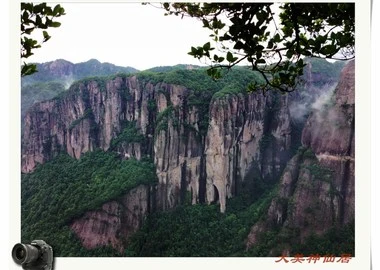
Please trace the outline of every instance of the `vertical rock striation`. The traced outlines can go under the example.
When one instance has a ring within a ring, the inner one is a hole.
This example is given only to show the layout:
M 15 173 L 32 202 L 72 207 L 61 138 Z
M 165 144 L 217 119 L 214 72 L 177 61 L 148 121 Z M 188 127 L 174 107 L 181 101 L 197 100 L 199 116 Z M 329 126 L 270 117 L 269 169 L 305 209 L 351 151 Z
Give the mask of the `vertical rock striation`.
M 281 97 L 274 95 L 251 94 L 246 96 L 241 95 L 224 97 L 213 101 L 210 107 L 210 122 L 205 144 L 207 181 L 206 186 L 206 201 L 210 203 L 220 201 L 221 212 L 225 212 L 226 204 L 226 199 L 238 194 L 242 184 L 252 181 L 252 171 L 257 167 L 263 179 L 270 180 L 277 177 L 283 168 L 283 164 L 287 161 L 291 145 L 291 129 L 290 116 L 287 104 L 288 96 Z
M 330 98 L 325 101 L 322 105 L 314 110 L 308 118 L 302 133 L 302 147 L 298 152 L 288 163 L 282 175 L 277 195 L 272 201 L 267 213 L 267 219 L 256 223 L 252 228 L 247 240 L 247 248 L 258 243 L 264 230 L 280 228 L 280 235 L 293 230 L 300 231 L 298 242 L 303 243 L 307 237 L 314 233 L 321 236 L 329 229 L 335 226 L 340 227 L 354 221 L 355 175 L 354 131 L 355 83 L 355 62 L 351 61 L 343 68 L 338 85 Z M 281 252 L 288 253 L 290 246 L 284 245 Z
M 312 177 L 305 167 L 314 165 L 315 161 L 308 161 L 300 154 L 292 159 L 295 143 L 300 135 L 300 127 L 295 128 L 295 120 L 291 107 L 298 102 L 299 96 L 254 93 L 246 94 L 229 94 L 211 100 L 207 107 L 207 115 L 190 98 L 192 91 L 182 86 L 159 82 L 153 83 L 135 76 L 127 77 L 117 76 L 112 79 L 86 79 L 74 83 L 67 93 L 54 99 L 36 104 L 28 111 L 25 120 L 22 149 L 22 173 L 31 173 L 37 165 L 47 162 L 63 151 L 78 159 L 84 153 L 98 148 L 118 152 L 121 158 L 153 158 L 159 183 L 151 188 L 139 187 L 125 195 L 122 200 L 107 202 L 100 209 L 84 213 L 83 217 L 73 221 L 72 228 L 78 235 L 85 247 L 90 248 L 110 244 L 119 251 L 123 250 L 125 239 L 140 226 L 143 219 L 151 209 L 166 210 L 185 202 L 198 203 L 219 203 L 221 213 L 226 210 L 227 199 L 240 194 L 258 178 L 273 184 L 281 177 L 280 202 L 273 202 L 269 211 L 269 219 L 278 224 L 287 223 L 302 227 L 304 223 L 302 214 L 303 200 L 309 198 L 318 199 L 334 206 L 331 220 L 350 221 L 353 216 L 354 142 L 353 125 L 354 99 L 352 95 L 352 64 L 345 69 L 346 78 L 339 83 L 334 100 L 326 110 L 314 113 L 309 117 L 302 135 L 302 143 L 305 148 L 311 148 L 321 164 L 334 171 L 334 180 L 327 184 L 318 181 L 318 195 L 312 196 L 299 186 L 304 180 L 306 186 Z M 331 200 L 325 193 L 333 186 L 340 195 Z M 287 214 L 290 205 L 283 202 L 291 198 L 295 201 L 293 215 Z M 263 231 L 258 224 L 252 231 Z M 250 233 L 255 240 L 258 233 Z M 250 245 L 256 241 L 249 240 Z M 206 129 L 204 123 L 207 119 Z

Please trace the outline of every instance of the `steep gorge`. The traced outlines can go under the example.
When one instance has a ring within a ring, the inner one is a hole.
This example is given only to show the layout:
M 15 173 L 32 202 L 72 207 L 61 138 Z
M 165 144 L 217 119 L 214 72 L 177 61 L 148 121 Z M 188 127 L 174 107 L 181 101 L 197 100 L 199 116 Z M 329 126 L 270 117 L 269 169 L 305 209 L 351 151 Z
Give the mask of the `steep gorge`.
M 293 114 L 292 106 L 302 103 L 307 108 L 324 93 L 322 87 L 308 94 L 309 98 L 305 101 L 302 94 L 285 95 L 254 93 L 247 94 L 239 93 L 204 99 L 205 105 L 194 102 L 194 91 L 184 86 L 149 80 L 140 76 L 116 76 L 110 79 L 86 79 L 74 83 L 68 92 L 54 99 L 36 104 L 26 114 L 22 150 L 22 173 L 32 173 L 39 164 L 43 164 L 64 152 L 77 159 L 87 152 L 97 149 L 117 152 L 122 159 L 137 158 L 153 158 L 159 183 L 141 189 L 148 190 L 147 203 L 141 196 L 125 194 L 125 198 L 118 201 L 105 202 L 100 209 L 87 212 L 71 222 L 71 227 L 86 248 L 111 245 L 118 250 L 123 250 L 127 238 L 140 227 L 145 216 L 151 212 L 172 209 L 188 200 L 193 204 L 202 203 L 219 203 L 221 213 L 226 211 L 228 199 L 246 192 L 254 192 L 256 181 L 273 185 L 281 178 L 278 198 L 271 203 L 266 221 L 255 224 L 248 238 L 247 247 L 253 246 L 259 238 L 259 233 L 272 226 L 271 219 L 276 225 L 298 227 L 307 236 L 311 230 L 318 230 L 322 233 L 338 219 L 345 223 L 353 219 L 354 172 L 353 167 L 353 121 L 353 65 L 348 65 L 335 93 L 335 99 L 326 110 L 312 113 L 306 121 Z M 301 186 L 308 186 L 313 179 L 307 167 L 318 163 L 334 171 L 328 184 L 324 177 L 309 191 Z M 313 199 L 325 202 L 318 210 L 322 219 L 327 219 L 320 228 L 307 225 L 302 211 L 315 206 Z M 309 160 L 304 156 L 309 147 L 317 158 Z M 318 119 L 325 112 L 331 116 L 328 121 Z M 292 158 L 300 144 L 301 132 L 303 148 Z M 290 197 L 292 200 L 292 214 L 287 214 Z M 336 136 L 343 131 L 350 138 L 344 139 Z M 331 197 L 331 188 L 335 189 L 340 193 Z M 338 126 L 341 130 L 332 129 L 331 125 Z M 330 77 L 324 83 L 331 85 Z M 195 99 L 203 98 L 197 93 Z M 303 202 L 310 198 L 309 205 Z M 321 78 L 317 83 L 324 84 Z

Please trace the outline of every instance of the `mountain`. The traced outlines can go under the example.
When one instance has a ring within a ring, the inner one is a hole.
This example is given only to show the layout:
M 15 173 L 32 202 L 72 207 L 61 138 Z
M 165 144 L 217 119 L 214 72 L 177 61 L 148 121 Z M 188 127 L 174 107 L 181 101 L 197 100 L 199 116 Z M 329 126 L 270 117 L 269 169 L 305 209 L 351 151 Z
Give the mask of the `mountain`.
M 86 62 L 75 64 L 62 59 L 59 59 L 54 61 L 43 63 L 37 63 L 37 68 L 38 72 L 28 76 L 22 77 L 21 82 L 21 119 L 23 119 L 27 110 L 34 104 L 41 101 L 48 100 L 56 96 L 60 93 L 69 88 L 70 84 L 77 80 L 87 77 L 98 76 L 106 76 L 118 73 L 135 73 L 139 71 L 131 67 L 122 67 L 107 63 L 102 63 L 95 59 L 92 59 Z
M 260 80 L 259 75 L 242 67 L 234 68 L 216 83 L 205 74 L 205 68 L 189 69 L 175 69 L 164 72 L 145 71 L 132 75 L 116 75 L 108 77 L 87 78 L 74 82 L 69 90 L 50 100 L 35 104 L 26 114 L 22 146 L 22 238 L 26 240 L 42 236 L 57 247 L 54 253 L 64 256 L 275 256 L 284 252 L 292 254 L 306 250 L 308 241 L 318 242 L 328 252 L 336 252 L 339 246 L 348 248 L 345 252 L 353 251 L 354 193 L 354 61 L 344 65 L 311 58 L 305 68 L 304 83 L 298 91 L 285 95 L 273 92 L 246 93 L 246 87 L 250 82 Z M 338 67 L 343 68 L 341 77 L 336 76 Z M 335 238 L 327 237 L 334 231 Z M 349 236 L 342 241 L 342 235 Z
M 63 59 L 59 59 L 50 62 L 42 63 L 37 63 L 37 68 L 38 72 L 28 76 L 22 77 L 22 86 L 27 85 L 32 83 L 52 81 L 56 81 L 63 82 L 67 85 L 66 89 L 73 81 L 81 79 L 85 77 L 96 76 L 105 76 L 112 75 L 118 73 L 135 73 L 139 71 L 135 68 L 129 67 L 123 67 L 108 63 L 102 63 L 95 59 L 91 59 L 85 62 L 75 64 Z
M 179 65 L 171 66 L 162 66 L 154 67 L 146 70 L 144 71 L 151 72 L 168 72 L 176 70 L 185 69 L 189 70 L 201 68 L 203 67 L 195 65 L 177 64 Z

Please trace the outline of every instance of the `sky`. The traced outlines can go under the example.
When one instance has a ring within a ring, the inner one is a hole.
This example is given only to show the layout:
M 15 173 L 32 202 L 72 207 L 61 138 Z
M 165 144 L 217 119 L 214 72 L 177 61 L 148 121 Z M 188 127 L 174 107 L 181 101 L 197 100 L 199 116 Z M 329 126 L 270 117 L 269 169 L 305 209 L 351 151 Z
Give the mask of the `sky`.
M 210 31 L 202 27 L 203 23 L 193 18 L 170 16 L 164 16 L 165 11 L 156 7 L 139 3 L 62 3 L 61 5 L 65 10 L 66 15 L 56 19 L 62 24 L 57 28 L 49 28 L 48 32 L 51 38 L 38 49 L 34 51 L 34 55 L 26 59 L 28 63 L 33 62 L 41 63 L 60 59 L 64 59 L 74 63 L 84 62 L 94 58 L 102 62 L 107 62 L 121 66 L 129 66 L 142 70 L 157 66 L 184 64 L 203 65 L 200 61 L 187 54 L 192 46 L 199 46 L 209 41 Z M 40 31 L 36 37 L 41 40 L 42 35 Z

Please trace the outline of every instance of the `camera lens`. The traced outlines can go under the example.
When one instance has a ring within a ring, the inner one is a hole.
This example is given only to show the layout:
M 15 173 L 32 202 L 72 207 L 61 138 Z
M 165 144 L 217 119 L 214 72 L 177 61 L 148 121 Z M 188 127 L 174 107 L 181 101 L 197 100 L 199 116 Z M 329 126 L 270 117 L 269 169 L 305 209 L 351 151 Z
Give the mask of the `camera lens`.
M 35 246 L 27 244 L 19 244 L 21 243 L 14 245 L 12 252 L 12 256 L 14 260 L 17 264 L 24 264 L 29 263 L 35 261 L 39 258 L 40 254 L 39 249 Z
M 25 258 L 26 252 L 24 248 L 22 247 L 17 247 L 17 249 L 15 251 L 15 256 L 17 260 L 23 260 Z

